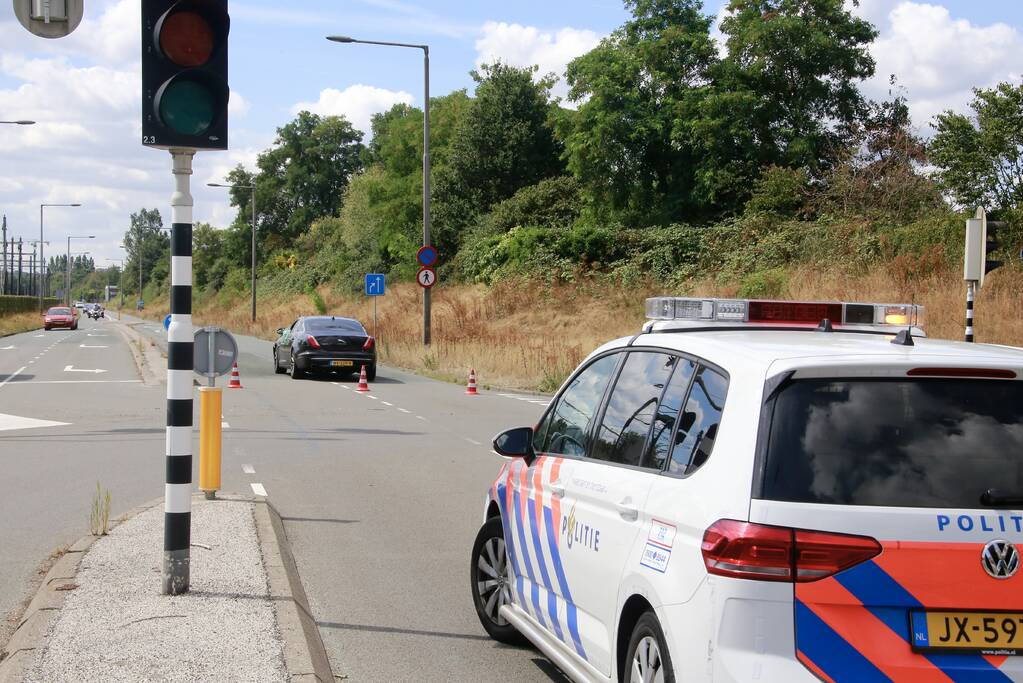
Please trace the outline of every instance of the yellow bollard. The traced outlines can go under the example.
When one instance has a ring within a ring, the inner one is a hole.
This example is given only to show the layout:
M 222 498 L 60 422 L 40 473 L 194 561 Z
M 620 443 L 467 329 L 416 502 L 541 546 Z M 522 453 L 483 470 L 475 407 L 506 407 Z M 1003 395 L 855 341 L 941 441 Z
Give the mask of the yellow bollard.
M 200 475 L 199 488 L 206 493 L 206 499 L 215 499 L 216 491 L 221 488 L 221 457 L 222 435 L 221 425 L 222 415 L 222 389 L 218 387 L 200 387 L 200 458 L 199 471 Z

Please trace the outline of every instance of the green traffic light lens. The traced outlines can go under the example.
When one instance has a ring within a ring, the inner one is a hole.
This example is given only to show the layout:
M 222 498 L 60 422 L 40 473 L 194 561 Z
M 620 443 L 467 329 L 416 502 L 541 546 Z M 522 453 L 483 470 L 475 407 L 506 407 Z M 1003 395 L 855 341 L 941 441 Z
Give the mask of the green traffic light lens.
M 216 98 L 213 92 L 201 83 L 190 80 L 180 80 L 169 84 L 159 100 L 159 115 L 165 125 L 177 132 L 188 135 L 200 135 L 212 125 L 215 112 Z

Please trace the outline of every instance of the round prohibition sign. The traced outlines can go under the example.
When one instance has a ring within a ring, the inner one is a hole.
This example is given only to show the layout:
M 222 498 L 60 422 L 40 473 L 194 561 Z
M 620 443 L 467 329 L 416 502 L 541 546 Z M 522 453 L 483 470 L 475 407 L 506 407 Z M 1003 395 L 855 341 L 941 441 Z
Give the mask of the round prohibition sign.
M 423 267 L 419 269 L 416 277 L 418 284 L 425 289 L 431 288 L 436 282 L 437 278 L 435 270 L 429 267 Z

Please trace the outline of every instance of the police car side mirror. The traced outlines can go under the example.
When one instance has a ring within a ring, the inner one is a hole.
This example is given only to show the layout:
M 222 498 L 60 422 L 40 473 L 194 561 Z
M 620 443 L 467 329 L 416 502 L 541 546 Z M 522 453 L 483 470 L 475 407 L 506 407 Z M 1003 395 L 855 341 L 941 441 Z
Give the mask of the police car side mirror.
M 283 335 L 284 331 L 284 328 L 277 328 L 276 333 L 279 335 Z
M 508 430 L 497 435 L 493 441 L 493 448 L 499 455 L 511 457 L 521 457 L 529 459 L 533 459 L 534 453 L 532 446 L 533 432 L 532 427 L 521 427 Z

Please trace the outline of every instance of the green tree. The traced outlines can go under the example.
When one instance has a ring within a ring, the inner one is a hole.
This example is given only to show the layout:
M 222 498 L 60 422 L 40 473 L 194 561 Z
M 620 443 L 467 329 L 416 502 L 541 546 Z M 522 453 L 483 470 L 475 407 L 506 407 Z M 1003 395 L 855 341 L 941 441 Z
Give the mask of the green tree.
M 699 170 L 699 193 L 704 201 L 726 210 L 744 201 L 760 169 L 773 165 L 791 168 L 806 168 L 815 174 L 832 152 L 845 144 L 841 132 L 864 116 L 867 108 L 857 84 L 874 73 L 875 64 L 867 48 L 878 34 L 874 26 L 850 13 L 844 0 L 731 0 L 720 30 L 726 37 L 727 55 L 712 71 L 712 83 L 690 128 L 689 139 L 703 144 L 705 159 Z
M 193 275 L 195 287 L 201 290 L 206 289 L 218 289 L 222 284 L 222 277 L 214 282 L 214 264 L 221 258 L 225 257 L 225 231 L 216 229 L 208 223 L 199 222 L 195 226 L 193 232 Z
M 535 68 L 517 68 L 497 62 L 470 73 L 477 84 L 474 100 L 457 127 L 446 164 L 438 171 L 436 185 L 435 240 L 442 251 L 453 254 L 461 238 L 462 231 L 495 203 L 512 196 L 517 190 L 562 173 L 564 166 L 560 158 L 562 149 L 549 122 L 552 106 L 550 92 L 553 80 L 546 77 L 534 82 Z
M 709 32 L 712 18 L 701 12 L 701 0 L 626 0 L 625 5 L 632 13 L 632 18 L 600 43 L 598 47 L 569 64 L 566 75 L 570 88 L 569 99 L 580 103 L 577 113 L 565 112 L 559 119 L 559 129 L 565 141 L 567 163 L 598 215 L 611 214 L 632 225 L 646 225 L 690 218 L 698 207 L 694 197 L 697 150 L 685 125 L 694 115 L 707 87 L 709 69 L 717 62 L 717 51 Z
M 943 190 L 961 207 L 981 205 L 991 209 L 1016 209 L 1023 199 L 1023 86 L 1001 83 L 991 89 L 976 89 L 971 103 L 972 117 L 949 110 L 937 116 L 934 126 L 936 133 L 930 144 L 930 159 L 938 169 L 936 177 Z
M 163 223 L 159 210 L 142 208 L 130 215 L 130 226 L 124 235 L 123 242 L 127 255 L 125 285 L 128 290 L 137 292 L 140 269 L 143 286 L 152 281 L 160 285 L 165 281 L 169 271 L 169 237 L 162 231 Z
M 258 173 L 255 178 L 258 215 L 257 230 L 257 247 L 266 253 L 288 246 L 318 218 L 337 215 L 340 211 L 345 190 L 351 177 L 361 169 L 363 152 L 362 133 L 354 128 L 343 116 L 321 116 L 303 111 L 292 121 L 277 129 L 277 136 L 273 146 L 260 154 L 257 161 Z M 249 226 L 251 219 L 250 190 L 231 190 L 232 204 L 240 208 L 234 227 Z M 253 176 L 239 166 L 228 175 L 228 183 L 252 185 Z M 247 266 L 249 258 L 239 254 L 236 263 Z

